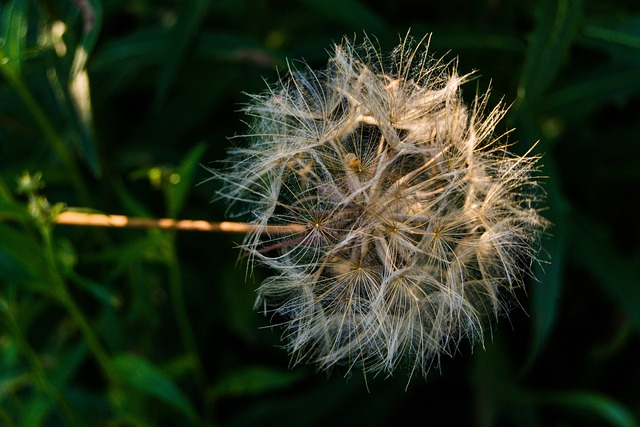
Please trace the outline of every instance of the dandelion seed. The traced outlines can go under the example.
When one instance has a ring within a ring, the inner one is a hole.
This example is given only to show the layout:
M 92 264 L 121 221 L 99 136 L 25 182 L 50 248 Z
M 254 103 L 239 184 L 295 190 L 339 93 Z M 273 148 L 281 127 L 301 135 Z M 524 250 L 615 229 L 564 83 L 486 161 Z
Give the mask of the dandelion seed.
M 423 373 L 443 354 L 453 354 L 462 338 L 482 342 L 486 320 L 506 312 L 505 301 L 521 283 L 536 255 L 536 241 L 546 222 L 537 211 L 540 195 L 535 177 L 537 157 L 509 154 L 505 137 L 494 137 L 494 129 L 506 112 L 502 104 L 487 112 L 488 94 L 478 96 L 470 108 L 463 103 L 460 88 L 470 77 L 457 75 L 455 64 L 434 59 L 427 53 L 428 43 L 407 37 L 389 55 L 383 56 L 369 38 L 359 45 L 346 40 L 336 47 L 324 71 L 290 66 L 288 74 L 245 108 L 253 120 L 246 145 L 232 150 L 229 169 L 217 175 L 226 183 L 222 193 L 236 215 L 249 215 L 256 230 L 247 236 L 243 247 L 252 261 L 272 268 L 276 274 L 261 284 L 256 305 L 269 315 L 282 319 L 288 348 L 296 362 L 306 361 L 328 370 L 336 365 L 357 366 L 368 372 L 393 372 L 403 360 Z M 269 226 L 299 225 L 290 233 L 268 234 Z

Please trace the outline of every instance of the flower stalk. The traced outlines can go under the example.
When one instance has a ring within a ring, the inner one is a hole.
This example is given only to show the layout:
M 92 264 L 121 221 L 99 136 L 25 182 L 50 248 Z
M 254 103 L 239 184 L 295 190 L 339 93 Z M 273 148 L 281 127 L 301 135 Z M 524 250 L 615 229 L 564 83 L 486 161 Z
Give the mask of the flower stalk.
M 147 218 L 131 217 L 123 215 L 114 215 L 66 211 L 57 215 L 54 221 L 58 224 L 76 226 L 119 228 L 148 228 L 211 232 L 236 233 L 245 233 L 254 232 L 259 228 L 255 225 L 247 223 L 226 221 L 218 222 L 210 222 L 202 220 L 179 220 L 167 218 Z M 287 234 L 306 231 L 305 226 L 292 224 L 267 227 L 263 231 L 270 234 Z

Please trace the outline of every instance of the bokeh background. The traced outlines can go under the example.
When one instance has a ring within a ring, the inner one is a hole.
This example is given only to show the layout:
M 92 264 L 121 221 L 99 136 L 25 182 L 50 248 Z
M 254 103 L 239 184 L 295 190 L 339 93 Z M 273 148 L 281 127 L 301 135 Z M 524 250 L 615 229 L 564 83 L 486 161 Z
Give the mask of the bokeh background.
M 296 426 L 399 425 L 413 421 L 426 425 L 503 426 L 637 426 L 640 419 L 640 291 L 640 5 L 637 0 L 436 0 L 432 1 L 386 0 L 1 0 L 0 5 L 0 426 Z M 509 137 L 520 154 L 539 141 L 533 152 L 543 156 L 548 208 L 543 213 L 553 224 L 543 242 L 537 276 L 519 296 L 520 306 L 488 330 L 484 348 L 463 343 L 453 358 L 444 357 L 424 379 L 399 371 L 391 377 L 363 377 L 358 371 L 322 373 L 307 365 L 291 367 L 277 328 L 252 309 L 257 285 L 270 272 L 257 269 L 249 276 L 236 248 L 243 236 L 206 233 L 54 226 L 51 218 L 64 207 L 132 216 L 224 220 L 225 206 L 212 200 L 218 187 L 203 166 L 217 167 L 231 143 L 227 138 L 245 131 L 240 110 L 249 93 L 260 92 L 286 68 L 286 58 L 303 59 L 313 67 L 323 67 L 333 44 L 347 37 L 375 36 L 384 50 L 392 48 L 409 29 L 416 38 L 432 32 L 431 49 L 435 57 L 458 58 L 460 72 L 476 71 L 476 79 L 466 85 L 465 98 L 492 86 L 492 105 L 502 98 L 513 107 L 500 129 L 517 128 Z

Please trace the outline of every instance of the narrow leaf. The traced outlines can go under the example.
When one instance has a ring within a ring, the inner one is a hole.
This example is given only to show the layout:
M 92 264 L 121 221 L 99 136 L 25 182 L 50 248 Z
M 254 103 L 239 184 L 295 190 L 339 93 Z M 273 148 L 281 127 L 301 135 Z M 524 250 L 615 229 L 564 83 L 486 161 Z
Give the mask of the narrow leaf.
M 1 223 L 0 224 L 0 254 L 4 253 L 4 255 L 11 259 L 20 266 L 23 272 L 29 277 L 34 279 L 47 277 L 48 269 L 45 261 L 42 255 L 42 249 L 27 233 Z
M 336 22 L 348 25 L 357 28 L 364 28 L 379 36 L 387 30 L 387 25 L 383 19 L 362 3 L 356 0 L 300 0 L 311 7 L 319 13 Z
M 562 274 L 564 266 L 564 254 L 566 250 L 566 239 L 563 232 L 559 231 L 560 235 L 554 236 L 547 248 L 551 262 L 543 268 L 539 267 L 535 273 L 535 277 L 542 281 L 533 286 L 532 297 L 532 312 L 533 328 L 531 347 L 524 370 L 527 370 L 536 359 L 542 350 L 548 339 L 555 325 L 557 314 L 562 281 Z
M 80 151 L 87 164 L 96 177 L 101 175 L 101 169 L 99 164 L 93 125 L 93 112 L 89 79 L 87 68 L 87 62 L 99 35 L 102 21 L 102 10 L 100 1 L 91 0 L 84 2 L 78 2 L 81 13 L 83 32 L 81 40 L 75 51 L 69 75 L 68 92 L 77 116 L 77 124 L 80 137 Z
M 555 115 L 570 116 L 584 115 L 606 103 L 617 102 L 623 102 L 640 93 L 640 66 L 630 67 L 622 67 L 608 64 L 602 67 L 592 71 L 585 75 L 574 79 L 568 84 L 549 94 L 545 103 L 545 110 Z
M 562 279 L 567 246 L 567 228 L 566 224 L 569 220 L 570 203 L 563 193 L 561 184 L 559 180 L 560 174 L 556 160 L 552 154 L 548 154 L 543 157 L 543 163 L 540 174 L 549 178 L 543 183 L 547 194 L 545 217 L 550 221 L 549 236 L 543 240 L 543 250 L 540 255 L 541 263 L 534 272 L 536 277 L 540 282 L 533 285 L 531 305 L 531 314 L 533 322 L 530 349 L 527 359 L 522 369 L 524 372 L 530 369 L 545 345 L 555 325 L 559 303 L 559 296 L 562 289 Z M 538 123 L 531 114 L 524 114 L 520 109 L 517 124 L 517 133 L 522 136 L 518 139 L 526 141 L 540 141 L 538 148 L 542 153 L 550 151 L 550 146 L 554 141 L 548 138 L 544 138 Z
M 640 15 L 636 15 L 613 23 L 601 24 L 589 24 L 584 29 L 581 41 L 586 44 L 599 48 L 610 54 L 613 59 L 619 62 L 637 65 L 640 65 Z
M 566 392 L 560 392 L 544 394 L 537 399 L 540 403 L 544 403 L 576 409 L 584 412 L 588 412 L 598 416 L 612 426 L 625 427 L 637 427 L 638 423 L 632 413 L 622 405 L 609 397 L 594 392 L 574 391 L 568 391 Z
M 636 331 L 640 333 L 640 286 L 640 266 L 636 264 L 632 258 L 626 258 L 615 250 L 608 240 L 605 227 L 580 216 L 576 215 L 571 223 L 572 251 L 586 270 L 590 272 L 600 283 L 603 289 L 617 304 L 622 311 L 632 323 Z
M 217 61 L 232 62 L 247 62 L 267 67 L 272 69 L 277 62 L 283 62 L 283 58 L 275 57 L 274 52 L 270 52 L 265 45 L 251 38 L 232 33 L 207 31 L 203 29 L 197 41 L 196 52 L 200 56 Z
M 532 104 L 543 96 L 564 62 L 571 44 L 582 18 L 582 0 L 548 0 L 541 3 L 535 30 L 530 37 L 530 44 L 526 54 L 523 70 L 518 90 L 518 102 Z
M 11 198 L 10 193 L 3 194 L 0 188 L 0 220 L 3 221 L 8 219 L 15 221 L 27 220 L 30 216 L 26 208 L 23 204 L 16 202 Z
M 189 400 L 174 383 L 152 364 L 147 360 L 142 357 L 129 354 L 120 354 L 115 356 L 112 362 L 112 372 L 116 380 L 119 384 L 148 396 L 156 398 L 170 406 L 174 407 L 187 417 L 190 421 L 197 421 L 197 416 Z
M 26 5 L 26 1 L 11 1 L 0 9 L 0 69 L 15 74 L 20 74 L 27 31 Z
M 206 145 L 201 143 L 197 145 L 187 153 L 175 172 L 177 175 L 177 182 L 168 184 L 167 195 L 168 212 L 171 217 L 176 217 L 184 205 L 189 192 L 193 189 L 195 175 L 199 165 L 200 160 L 206 149 Z
M 116 73 L 140 68 L 151 65 L 156 65 L 161 64 L 167 53 L 166 46 L 167 30 L 160 28 L 154 28 L 150 29 L 143 29 L 131 35 L 121 37 L 117 39 L 107 42 L 92 57 L 92 71 L 104 73 Z
M 196 35 L 200 28 L 209 5 L 208 0 L 194 0 L 189 2 L 185 2 L 185 10 L 181 11 L 179 18 L 169 35 L 168 39 L 170 44 L 167 48 L 167 52 L 171 52 L 171 54 L 165 56 L 163 70 L 156 95 L 156 106 L 160 105 L 165 101 L 168 91 L 176 76 L 180 66 L 184 61 L 188 49 L 194 41 Z
M 290 386 L 302 378 L 299 372 L 277 370 L 270 368 L 257 366 L 253 366 L 232 373 L 222 378 L 210 392 L 213 397 L 228 396 L 241 396 L 256 395 L 285 388 Z
M 79 274 L 72 270 L 68 270 L 65 274 L 74 283 L 93 296 L 98 301 L 107 306 L 115 308 L 120 307 L 121 303 L 120 299 L 113 293 L 101 284 L 94 281 Z
M 22 412 L 24 416 L 20 425 L 24 427 L 43 427 L 47 418 L 53 407 L 53 402 L 49 397 L 42 394 L 32 393 L 26 401 L 25 407 L 23 408 Z

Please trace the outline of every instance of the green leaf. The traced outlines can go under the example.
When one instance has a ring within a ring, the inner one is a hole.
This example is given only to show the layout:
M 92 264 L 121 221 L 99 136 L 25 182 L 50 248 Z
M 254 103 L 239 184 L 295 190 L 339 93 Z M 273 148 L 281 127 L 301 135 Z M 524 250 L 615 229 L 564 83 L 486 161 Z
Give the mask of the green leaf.
M 518 89 L 518 104 L 534 104 L 544 95 L 566 59 L 568 51 L 582 19 L 582 0 L 546 0 L 540 4 L 540 8 L 537 19 L 536 26 L 530 37 L 530 44 L 526 54 L 524 65 Z
M 583 32 L 582 42 L 599 48 L 609 53 L 614 60 L 625 63 L 640 65 L 640 14 L 627 19 L 613 23 L 603 24 L 591 24 L 586 26 Z
M 548 208 L 545 212 L 545 216 L 550 223 L 548 232 L 550 236 L 542 239 L 543 249 L 539 255 L 541 264 L 534 270 L 535 276 L 542 283 L 534 283 L 533 287 L 531 305 L 533 328 L 529 353 L 522 369 L 523 373 L 530 369 L 545 345 L 554 327 L 559 307 L 559 296 L 562 289 L 564 265 L 567 247 L 567 230 L 566 224 L 569 220 L 570 204 L 562 190 L 559 169 L 554 156 L 551 152 L 543 157 L 540 175 L 548 177 L 542 184 L 545 188 L 547 197 L 546 202 Z M 537 120 L 530 114 L 524 114 L 521 109 L 516 116 L 518 139 L 525 141 L 540 141 L 537 150 L 542 153 L 550 151 L 550 147 L 554 141 L 544 137 Z
M 357 0 L 299 0 L 306 4 L 322 15 L 335 22 L 342 23 L 354 28 L 364 29 L 368 32 L 380 36 L 388 30 L 387 25 L 384 20 L 369 8 Z
M 24 274 L 32 279 L 42 280 L 48 276 L 48 268 L 42 253 L 42 249 L 31 237 L 28 233 L 0 223 L 0 255 L 4 255 L 13 260 Z M 0 272 L 0 278 L 4 275 Z
M 18 221 L 27 220 L 30 216 L 27 208 L 23 203 L 16 202 L 6 185 L 0 178 L 0 220 L 11 219 L 9 220 Z
M 0 176 L 0 201 L 1 201 L 8 204 L 14 202 L 15 200 L 11 191 L 9 187 L 6 183 L 2 176 Z
M 544 393 L 535 399 L 540 403 L 576 409 L 582 412 L 588 412 L 598 416 L 612 426 L 625 427 L 637 427 L 638 423 L 632 413 L 622 405 L 614 400 L 604 395 L 595 392 L 579 391 L 568 391 L 564 392 Z
M 434 34 L 429 43 L 429 48 L 436 52 L 445 52 L 449 50 L 456 52 L 465 50 L 472 51 L 494 51 L 503 55 L 509 53 L 520 53 L 523 49 L 523 41 L 514 34 L 507 33 L 503 34 L 494 31 L 486 32 L 482 32 L 475 28 L 464 31 L 458 28 L 429 26 L 421 29 L 417 26 L 412 28 L 412 34 L 423 34 L 432 33 Z
M 78 257 L 75 249 L 72 243 L 66 239 L 62 238 L 56 240 L 56 258 L 58 261 L 59 270 L 63 273 L 64 277 L 68 279 L 82 290 L 86 292 L 106 307 L 117 308 L 121 307 L 121 301 L 115 294 L 105 287 L 103 283 L 99 283 L 75 272 L 75 267 L 78 261 Z
M 0 70 L 17 75 L 21 73 L 22 62 L 28 24 L 26 14 L 26 1 L 11 1 L 0 8 Z
M 46 419 L 53 407 L 53 401 L 45 395 L 34 393 L 28 398 L 22 412 L 24 416 L 20 425 L 24 427 L 40 427 L 45 425 Z
M 590 25 L 586 27 L 584 33 L 586 37 L 613 45 L 634 49 L 640 49 L 640 33 L 637 28 L 640 23 L 640 17 L 635 17 L 632 23 L 635 27 L 621 28 L 610 28 L 594 25 Z
M 487 344 L 484 349 L 478 349 L 473 356 L 473 368 L 471 376 L 475 390 L 475 406 L 477 410 L 477 417 L 478 425 L 496 425 L 498 421 L 508 416 L 512 421 L 507 424 L 525 427 L 539 425 L 535 422 L 537 417 L 529 401 L 523 398 L 524 394 L 517 384 L 517 379 L 513 369 L 513 364 L 506 346 L 503 332 L 497 332 L 493 337 L 492 342 Z
M 577 116 L 586 114 L 604 104 L 614 102 L 623 102 L 640 93 L 640 67 L 623 67 L 607 64 L 582 76 L 578 76 L 565 86 L 550 93 L 545 102 L 545 110 L 555 115 L 569 116 Z
M 600 283 L 604 291 L 616 302 L 618 306 L 634 326 L 636 332 L 640 333 L 640 285 L 640 267 L 633 258 L 626 258 L 615 250 L 609 240 L 604 226 L 593 222 L 577 214 L 570 223 L 572 252 L 585 269 L 590 272 Z
M 87 53 L 91 53 L 93 50 L 101 32 L 103 19 L 102 0 L 86 0 L 88 1 L 78 3 L 83 21 L 83 35 L 81 41 L 81 43 Z
M 156 96 L 156 106 L 163 104 L 166 98 L 168 91 L 176 76 L 180 66 L 184 61 L 188 49 L 192 44 L 201 26 L 209 5 L 209 0 L 192 0 L 192 1 L 181 3 L 186 6 L 179 14 L 178 20 L 168 35 L 168 46 L 166 46 L 166 51 L 172 54 L 166 55 L 163 63 L 164 67 L 161 75 Z
M 28 371 L 26 372 L 22 369 L 7 369 L 3 365 L 3 370 L 0 376 L 0 390 L 2 390 L 2 395 L 0 395 L 0 406 L 2 405 L 4 400 L 8 400 L 7 397 L 11 395 L 15 395 L 25 389 L 32 387 L 32 376 Z
M 153 216 L 150 210 L 145 206 L 136 198 L 133 196 L 120 179 L 117 178 L 112 181 L 112 183 L 114 190 L 120 201 L 126 210 L 126 214 L 131 214 L 135 216 L 147 217 L 151 217 Z
M 197 41 L 196 52 L 199 56 L 221 62 L 236 62 L 243 61 L 273 68 L 276 63 L 283 62 L 284 58 L 276 57 L 264 45 L 251 38 L 237 34 L 220 32 L 212 32 L 205 29 L 204 28 Z
M 220 301 L 221 303 L 220 310 L 226 324 L 232 329 L 234 333 L 241 337 L 246 341 L 251 342 L 256 340 L 256 331 L 260 327 L 259 318 L 253 309 L 253 305 L 255 298 L 255 277 L 247 280 L 245 271 L 241 268 L 234 268 L 230 269 L 225 269 L 221 274 L 219 282 Z M 232 247 L 231 241 L 228 247 Z
M 540 282 L 533 285 L 532 311 L 533 330 L 528 358 L 524 366 L 524 370 L 529 369 L 543 349 L 555 325 L 563 282 L 563 276 L 567 246 L 567 228 L 566 224 L 569 220 L 570 205 L 562 191 L 556 159 L 551 155 L 544 157 L 541 174 L 548 177 L 543 184 L 546 190 L 548 207 L 545 213 L 547 218 L 550 222 L 549 229 L 550 236 L 543 239 L 543 249 L 539 255 L 541 259 L 534 272 L 535 276 Z M 523 130 L 529 141 L 541 140 L 541 150 L 547 151 L 552 141 L 548 139 L 543 139 L 537 122 L 528 117 L 522 120 Z
M 130 354 L 119 354 L 114 357 L 112 361 L 111 370 L 115 380 L 123 386 L 132 390 L 157 399 L 178 410 L 194 423 L 198 418 L 194 409 L 187 397 L 175 384 L 151 363 L 143 357 Z
M 183 207 L 189 193 L 193 189 L 195 174 L 197 169 L 200 164 L 200 160 L 206 149 L 206 144 L 200 143 L 189 151 L 175 171 L 176 182 L 169 182 L 166 189 L 167 205 L 168 214 L 172 217 L 176 217 Z
M 81 364 L 87 357 L 88 352 L 86 344 L 87 343 L 82 342 L 64 349 L 57 361 L 58 362 L 51 373 L 51 379 L 52 383 L 61 390 L 65 388 L 73 378 Z
M 114 308 L 119 308 L 121 305 L 121 301 L 116 295 L 101 284 L 80 275 L 73 270 L 69 270 L 64 273 L 72 282 L 90 294 L 98 301 L 105 305 Z
M 92 56 L 92 70 L 99 72 L 120 74 L 117 72 L 127 71 L 140 68 L 151 65 L 156 65 L 161 64 L 167 53 L 166 48 L 167 29 L 153 27 L 150 29 L 143 29 L 125 37 L 120 37 L 112 41 L 106 42 L 104 46 Z
M 555 325 L 556 321 L 562 284 L 562 273 L 564 268 L 566 245 L 566 239 L 562 231 L 558 230 L 559 235 L 554 235 L 546 246 L 551 262 L 543 268 L 540 264 L 535 270 L 535 277 L 541 281 L 533 286 L 531 307 L 532 327 L 533 331 L 531 341 L 531 347 L 523 370 L 527 370 L 536 359 L 543 349 Z
M 101 263 L 110 265 L 110 273 L 105 276 L 105 282 L 109 283 L 120 277 L 128 268 L 140 266 L 146 262 L 151 263 L 162 263 L 166 261 L 166 246 L 167 242 L 165 236 L 161 234 L 153 232 L 158 230 L 151 230 L 136 238 L 129 239 L 124 243 L 116 247 L 104 250 L 97 254 L 90 256 L 86 256 L 84 260 L 88 263 Z
M 90 0 L 85 2 L 78 3 L 83 21 L 83 36 L 75 51 L 68 78 L 68 92 L 76 114 L 80 141 L 79 149 L 87 164 L 95 176 L 100 176 L 101 172 L 98 157 L 93 126 L 93 112 L 87 65 L 88 60 L 99 35 L 102 22 L 102 7 L 99 1 Z
M 510 361 L 504 348 L 501 335 L 496 335 L 491 343 L 483 350 L 477 351 L 473 358 L 473 369 L 471 373 L 471 377 L 474 385 L 476 400 L 475 404 L 478 409 L 478 417 L 479 425 L 494 425 L 504 405 L 505 396 L 511 395 L 512 381 L 512 369 Z
M 302 376 L 300 372 L 278 370 L 266 367 L 254 366 L 233 372 L 222 378 L 209 392 L 210 396 L 215 398 L 223 396 L 243 396 L 256 395 L 289 387 L 301 379 Z

